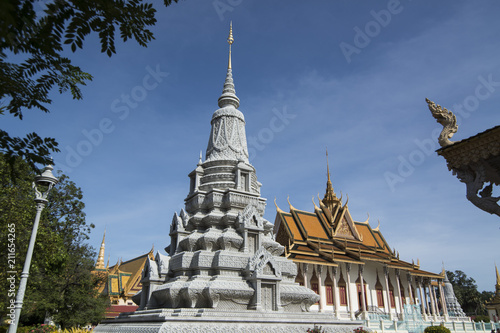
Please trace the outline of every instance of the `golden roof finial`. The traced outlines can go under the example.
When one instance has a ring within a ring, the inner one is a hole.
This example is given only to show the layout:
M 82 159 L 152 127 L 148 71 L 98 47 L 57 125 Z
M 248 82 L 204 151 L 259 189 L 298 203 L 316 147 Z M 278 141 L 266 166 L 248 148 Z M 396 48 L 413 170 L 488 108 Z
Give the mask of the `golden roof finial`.
M 360 223 L 367 224 L 369 225 L 369 220 L 370 216 L 368 212 L 367 213 L 367 219 L 363 222 Z
M 294 208 L 290 202 L 289 197 L 290 196 L 287 196 L 287 200 L 290 208 L 290 212 L 292 212 L 292 210 L 296 210 L 295 207 Z
M 105 242 L 105 240 L 106 228 L 104 231 L 103 237 L 100 248 L 96 265 L 96 269 L 103 269 L 105 268 L 104 263 Z
M 327 148 L 326 147 L 326 151 L 327 167 L 327 171 L 328 181 L 330 181 L 330 176 L 329 167 L 328 152 Z
M 332 211 L 334 210 L 335 204 L 339 202 L 338 198 L 337 198 L 333 188 L 330 176 L 329 167 L 328 155 L 328 151 L 326 148 L 327 169 L 327 186 L 325 195 L 322 201 L 329 210 Z
M 312 196 L 312 200 L 315 210 L 320 210 L 319 206 L 318 208 L 317 205 L 315 204 L 314 197 L 315 196 Z M 319 198 L 319 193 L 318 196 Z
M 284 213 L 284 211 L 279 208 L 276 202 L 276 196 L 274 199 L 274 203 L 276 207 L 277 211 L 277 212 L 282 213 Z
M 497 285 L 499 285 L 500 287 L 500 275 L 496 264 L 495 262 L 496 277 L 496 281 Z
M 346 194 L 346 201 L 343 207 L 347 207 L 349 199 L 349 197 L 347 193 Z
M 230 23 L 230 30 L 229 35 L 227 41 L 229 45 L 229 56 L 228 65 L 228 69 L 232 69 L 231 62 L 231 46 L 234 41 L 233 35 L 232 32 L 232 20 Z

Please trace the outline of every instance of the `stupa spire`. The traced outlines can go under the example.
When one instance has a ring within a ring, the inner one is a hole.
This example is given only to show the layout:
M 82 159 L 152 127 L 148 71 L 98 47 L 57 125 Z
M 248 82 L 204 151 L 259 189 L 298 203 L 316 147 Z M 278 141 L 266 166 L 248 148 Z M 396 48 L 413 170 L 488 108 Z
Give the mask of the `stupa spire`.
M 234 39 L 232 33 L 232 20 L 230 23 L 230 30 L 229 35 L 227 41 L 229 45 L 229 56 L 228 65 L 228 69 L 232 69 L 231 60 L 231 46 L 234 41 Z
M 228 65 L 227 72 L 222 94 L 218 100 L 218 105 L 222 108 L 226 106 L 231 105 L 238 109 L 240 100 L 236 95 L 235 88 L 232 75 L 231 48 L 232 44 L 233 44 L 234 40 L 232 32 L 232 23 L 231 21 L 229 35 L 227 41 L 229 45 L 229 52 Z
M 236 95 L 232 74 L 231 53 L 231 47 L 234 41 L 232 30 L 232 24 L 231 22 L 229 34 L 227 41 L 229 45 L 229 57 L 227 73 L 222 93 L 218 100 L 218 106 L 221 108 L 214 112 L 211 122 L 212 128 L 206 154 L 206 162 L 217 160 L 249 162 L 248 157 L 248 150 L 245 131 L 245 121 L 243 113 L 238 109 L 240 100 Z
M 105 269 L 104 262 L 105 241 L 105 237 L 106 231 L 105 229 L 103 236 L 103 237 L 100 248 L 96 265 L 96 269 Z
M 496 264 L 495 263 L 496 277 L 496 285 L 499 286 L 500 286 L 500 275 Z
M 333 189 L 333 188 L 330 176 L 329 167 L 328 155 L 328 151 L 326 149 L 327 169 L 327 186 L 325 195 L 322 201 L 325 206 L 332 211 L 334 207 L 334 204 L 339 202 L 339 201 Z

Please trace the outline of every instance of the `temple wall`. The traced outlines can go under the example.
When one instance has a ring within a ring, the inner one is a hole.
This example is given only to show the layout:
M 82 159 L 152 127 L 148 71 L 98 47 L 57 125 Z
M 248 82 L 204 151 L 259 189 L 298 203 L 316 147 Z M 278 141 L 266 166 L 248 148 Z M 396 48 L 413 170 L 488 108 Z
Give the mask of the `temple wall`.
M 333 313 L 340 319 L 365 319 L 368 313 L 378 314 L 390 320 L 404 319 L 404 304 L 413 304 L 418 306 L 425 320 L 436 320 L 440 319 L 447 320 L 440 301 L 443 297 L 436 281 L 431 285 L 431 280 L 420 279 L 414 276 L 409 277 L 407 271 L 390 268 L 384 269 L 384 265 L 373 262 L 366 263 L 361 270 L 361 274 L 366 292 L 365 299 L 365 313 L 363 315 L 360 291 L 362 287 L 358 284 L 360 273 L 360 265 L 351 264 L 348 272 L 348 264 L 339 262 L 337 267 L 308 263 L 297 263 L 299 273 L 296 281 L 316 292 L 320 295 L 320 301 L 311 306 L 311 311 Z M 383 304 L 379 304 L 379 297 L 377 287 L 377 274 L 378 282 L 381 286 Z M 345 283 L 345 297 L 342 296 L 343 283 Z M 347 304 L 342 304 L 341 299 L 347 300 Z M 389 284 L 386 283 L 386 271 Z

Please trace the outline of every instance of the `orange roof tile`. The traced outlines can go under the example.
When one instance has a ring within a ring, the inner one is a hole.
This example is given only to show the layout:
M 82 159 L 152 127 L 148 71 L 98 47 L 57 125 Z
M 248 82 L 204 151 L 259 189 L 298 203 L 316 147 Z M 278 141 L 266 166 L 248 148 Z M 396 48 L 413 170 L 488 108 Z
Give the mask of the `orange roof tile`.
M 378 242 L 383 250 L 387 253 L 391 253 L 390 248 L 388 244 L 385 240 L 380 231 L 375 231 L 374 229 L 373 233 Z
M 293 238 L 296 240 L 302 240 L 304 239 L 301 234 L 298 227 L 295 222 L 291 214 L 281 213 L 283 214 L 281 214 L 285 221 L 287 226 L 288 226 L 289 230 L 292 234 Z
M 299 221 L 302 225 L 306 231 L 308 236 L 320 238 L 324 239 L 328 239 L 328 236 L 321 222 L 316 214 L 308 213 L 307 212 L 295 211 L 296 214 L 299 219 Z
M 371 228 L 368 224 L 362 223 L 355 223 L 357 229 L 363 240 L 363 244 L 369 246 L 374 247 L 379 249 L 380 245 L 377 241 L 373 233 Z

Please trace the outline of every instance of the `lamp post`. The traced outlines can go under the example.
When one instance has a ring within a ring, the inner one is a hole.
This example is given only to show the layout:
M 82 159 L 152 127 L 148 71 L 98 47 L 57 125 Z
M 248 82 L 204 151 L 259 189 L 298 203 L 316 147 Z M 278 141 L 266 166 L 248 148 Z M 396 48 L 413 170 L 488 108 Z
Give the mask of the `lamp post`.
M 24 265 L 21 275 L 20 283 L 15 303 L 15 310 L 14 314 L 15 316 L 10 325 L 8 333 L 16 333 L 23 303 L 32 256 L 36 239 L 40 217 L 42 211 L 48 201 L 47 198 L 48 194 L 54 185 L 57 184 L 58 180 L 52 173 L 53 167 L 50 165 L 46 165 L 41 175 L 36 176 L 32 186 L 35 190 L 36 215 L 32 231 Z

